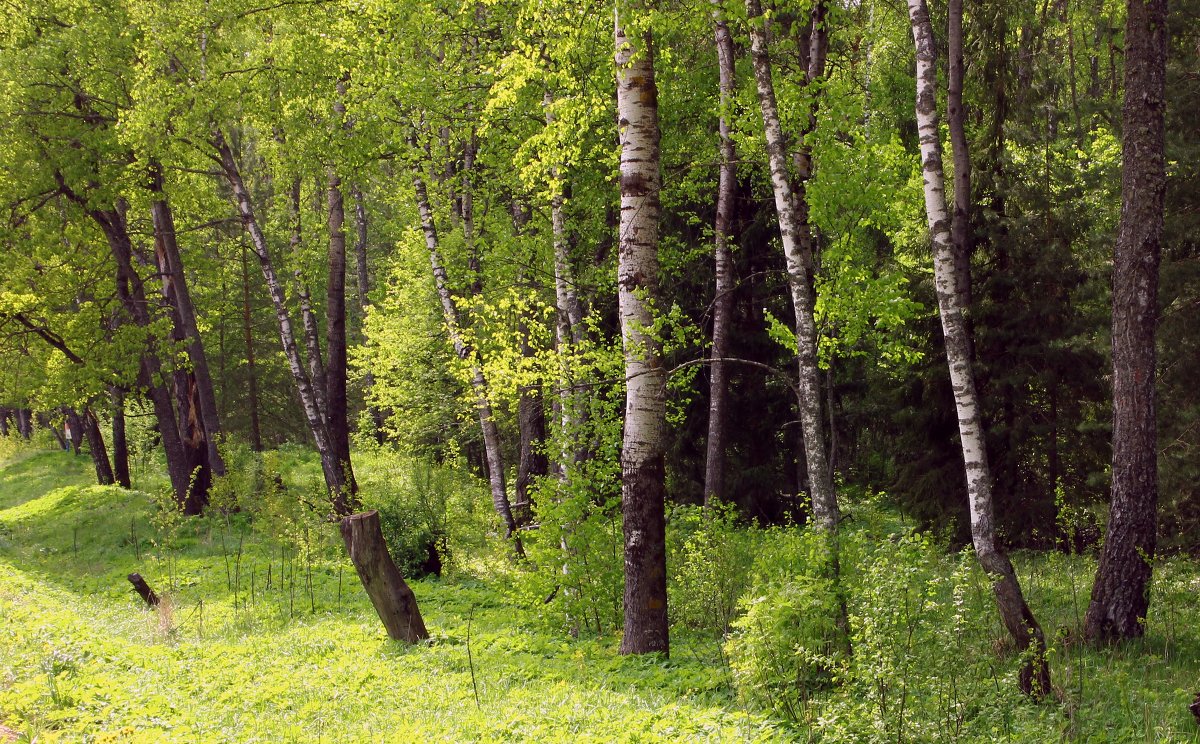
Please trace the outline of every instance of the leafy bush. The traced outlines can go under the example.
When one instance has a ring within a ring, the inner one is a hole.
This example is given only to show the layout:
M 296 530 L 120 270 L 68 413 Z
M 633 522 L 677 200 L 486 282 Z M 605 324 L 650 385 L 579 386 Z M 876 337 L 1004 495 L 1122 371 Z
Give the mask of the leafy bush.
M 838 621 L 840 603 L 825 535 L 811 530 L 777 529 L 767 530 L 753 565 L 751 588 L 738 603 L 743 615 L 732 623 L 733 631 L 725 645 L 737 690 L 754 706 L 772 711 L 789 721 L 801 720 L 807 700 L 816 692 L 830 687 L 842 662 L 844 642 Z
M 674 569 L 669 586 L 672 623 L 677 626 L 717 634 L 726 634 L 738 612 L 738 599 L 748 590 L 754 551 L 761 541 L 760 530 L 739 526 L 734 507 L 725 504 L 704 510 L 689 506 L 675 507 L 668 520 L 668 567 Z

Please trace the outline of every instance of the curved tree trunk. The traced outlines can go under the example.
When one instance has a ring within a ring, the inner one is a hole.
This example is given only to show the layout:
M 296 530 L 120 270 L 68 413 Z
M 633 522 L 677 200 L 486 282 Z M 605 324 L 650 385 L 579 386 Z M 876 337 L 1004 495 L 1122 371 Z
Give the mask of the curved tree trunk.
M 801 192 L 798 197 L 788 172 L 788 146 L 781 127 L 774 89 L 768 46 L 768 22 L 764 17 L 758 0 L 747 0 L 753 66 L 766 137 L 773 190 L 795 314 L 795 327 L 798 345 L 798 386 L 800 393 L 800 416 L 813 510 L 817 523 L 828 532 L 836 531 L 839 513 L 825 442 L 817 359 L 817 338 L 812 280 L 813 262 L 811 232 L 807 222 L 807 204 Z
M 276 314 L 282 348 L 298 392 L 308 425 L 321 459 L 323 473 L 332 499 L 344 492 L 346 485 L 343 472 L 330 445 L 325 423 L 318 406 L 313 384 L 301 360 L 282 284 L 274 268 L 267 241 L 261 229 L 251 199 L 232 151 L 222 133 L 215 132 L 212 143 L 219 156 L 224 174 L 233 192 L 243 224 L 251 239 L 251 244 L 258 258 Z
M 618 300 L 625 360 L 626 398 L 622 455 L 622 504 L 624 543 L 624 630 L 620 653 L 669 652 L 665 542 L 665 502 L 666 376 L 661 357 L 661 341 L 653 335 L 653 301 L 658 292 L 658 224 L 660 208 L 660 137 L 651 35 L 647 31 L 639 38 L 628 38 L 617 16 L 614 29 L 620 159 L 621 216 L 619 238 Z
M 988 464 L 978 398 L 969 350 L 969 332 L 963 315 L 958 280 L 958 265 L 951 239 L 946 201 L 937 105 L 936 57 L 932 29 L 925 0 L 908 0 L 917 58 L 917 91 L 916 110 L 924 175 L 926 209 L 933 247 L 936 290 L 944 336 L 947 361 L 959 418 L 959 430 L 965 466 L 973 542 L 979 562 L 993 580 L 993 588 L 1003 624 L 1020 646 L 1033 654 L 1021 672 L 1021 688 L 1028 694 L 1039 697 L 1050 693 L 1050 680 L 1043 632 L 1025 601 L 1014 569 L 1007 556 L 997 544 L 993 519 L 992 480 Z
M 1113 453 L 1111 507 L 1106 536 L 1086 618 L 1086 636 L 1095 641 L 1111 641 L 1144 635 L 1157 533 L 1157 438 L 1155 396 L 1157 295 L 1165 194 L 1164 117 L 1167 0 L 1129 0 L 1125 44 L 1125 97 L 1123 115 L 1122 209 L 1114 254 L 1112 344 L 1113 366 Z
M 471 364 L 472 388 L 476 395 L 476 402 L 484 446 L 489 485 L 494 507 L 505 524 L 506 536 L 514 540 L 514 547 L 519 554 L 524 554 L 517 532 L 517 524 L 507 495 L 499 429 L 496 425 L 488 395 L 487 381 L 471 347 L 462 338 L 458 311 L 451 293 L 447 276 L 440 254 L 437 232 L 424 181 L 419 175 L 414 175 L 414 187 L 422 229 L 430 256 L 431 267 L 449 336 L 457 357 Z

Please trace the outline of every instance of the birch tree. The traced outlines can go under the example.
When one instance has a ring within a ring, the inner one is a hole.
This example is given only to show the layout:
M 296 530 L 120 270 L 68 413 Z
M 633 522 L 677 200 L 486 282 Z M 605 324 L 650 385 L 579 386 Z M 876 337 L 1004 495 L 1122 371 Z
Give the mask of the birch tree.
M 972 538 L 978 560 L 991 579 L 1001 619 L 1013 639 L 1031 655 L 1021 671 L 1020 683 L 1023 691 L 1038 698 L 1050 692 L 1050 679 L 1043 633 L 1025 600 L 1014 567 L 996 540 L 992 498 L 992 479 L 988 463 L 979 401 L 970 354 L 969 332 L 964 317 L 956 255 L 950 233 L 950 216 L 947 209 L 937 102 L 936 55 L 932 28 L 925 0 L 909 0 L 908 5 L 916 52 L 917 68 L 916 116 L 918 123 L 927 220 L 932 240 L 936 291 L 947 359 L 959 422 L 959 432 L 966 474 Z

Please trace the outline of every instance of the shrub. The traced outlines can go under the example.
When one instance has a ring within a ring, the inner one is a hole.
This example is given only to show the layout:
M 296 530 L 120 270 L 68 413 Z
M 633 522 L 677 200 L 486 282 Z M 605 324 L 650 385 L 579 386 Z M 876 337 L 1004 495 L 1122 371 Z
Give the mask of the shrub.
M 789 721 L 800 721 L 810 695 L 831 685 L 842 661 L 844 641 L 838 625 L 839 601 L 825 536 L 818 532 L 793 528 L 767 530 L 753 565 L 751 590 L 740 599 L 739 608 L 744 614 L 732 622 L 733 631 L 726 644 L 736 689 L 754 706 L 771 711 Z
M 762 535 L 755 529 L 738 525 L 734 508 L 728 505 L 719 505 L 705 510 L 689 506 L 675 507 L 668 521 L 668 566 L 675 568 L 670 586 L 671 621 L 676 626 L 717 634 L 727 634 L 738 611 L 738 600 L 749 588 L 754 551 Z

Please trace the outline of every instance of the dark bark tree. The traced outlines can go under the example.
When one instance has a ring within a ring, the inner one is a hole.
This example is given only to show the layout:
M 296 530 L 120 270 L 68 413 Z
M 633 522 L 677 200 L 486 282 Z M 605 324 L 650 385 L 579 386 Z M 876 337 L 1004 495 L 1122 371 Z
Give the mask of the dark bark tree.
M 341 180 L 331 168 L 328 175 L 327 188 L 328 211 L 327 220 L 329 235 L 326 316 L 326 342 L 327 364 L 325 371 L 326 393 L 326 424 L 334 457 L 344 473 L 345 491 L 334 496 L 336 513 L 343 515 L 357 510 L 357 484 L 354 477 L 350 450 L 347 383 L 347 348 L 345 280 L 347 266 L 344 200 L 341 189 Z
M 129 450 L 126 430 L 125 407 L 125 395 L 123 390 L 115 386 L 110 389 L 112 425 L 113 457 L 113 466 L 114 478 L 117 484 L 126 489 L 132 488 L 129 460 Z
M 198 434 L 202 437 L 207 456 L 206 460 L 214 476 L 224 475 L 225 466 L 217 445 L 221 429 L 215 393 L 207 357 L 197 322 L 196 313 L 185 273 L 176 235 L 173 213 L 163 189 L 163 180 L 160 167 L 153 163 L 150 170 L 151 209 L 157 254 L 164 294 L 172 306 L 180 328 L 179 335 L 186 341 L 189 360 L 191 364 L 189 385 L 194 384 L 195 400 L 198 404 L 199 411 L 188 411 L 188 421 L 195 419 L 200 424 Z M 184 419 L 184 411 L 180 410 L 180 419 Z
M 639 38 L 628 38 L 618 14 L 614 28 L 620 163 L 621 216 L 619 237 L 618 298 L 625 363 L 626 397 L 622 454 L 622 507 L 624 542 L 624 631 L 620 648 L 622 654 L 669 652 L 666 573 L 665 524 L 666 375 L 661 356 L 661 342 L 653 333 L 653 302 L 658 293 L 658 239 L 660 203 L 660 136 L 651 34 L 647 31 Z
M 412 644 L 429 637 L 413 593 L 389 554 L 383 537 L 378 511 L 373 511 L 346 516 L 341 521 L 341 531 L 347 552 L 390 638 Z
M 90 408 L 85 408 L 83 412 L 75 417 L 81 426 L 84 436 L 88 443 L 89 452 L 96 472 L 98 485 L 112 485 L 115 481 L 114 473 L 96 415 Z
M 1086 636 L 1093 641 L 1110 641 L 1143 636 L 1149 603 L 1152 563 L 1156 548 L 1158 491 L 1156 406 L 1155 401 L 1156 359 L 1155 339 L 1158 316 L 1158 284 L 1166 183 L 1164 141 L 1167 0 L 1128 0 L 1125 40 L 1125 88 L 1122 153 L 1122 205 L 1113 263 L 1112 325 L 1113 445 L 1111 507 L 1105 540 L 1086 616 Z

